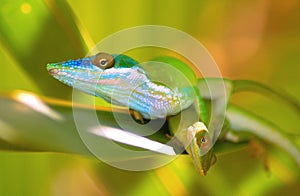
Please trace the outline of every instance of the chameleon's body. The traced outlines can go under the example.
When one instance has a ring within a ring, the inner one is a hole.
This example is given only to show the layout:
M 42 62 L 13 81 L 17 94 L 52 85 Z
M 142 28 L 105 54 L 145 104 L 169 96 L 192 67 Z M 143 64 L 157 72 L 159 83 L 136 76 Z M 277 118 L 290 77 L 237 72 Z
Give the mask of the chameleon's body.
M 111 55 L 104 53 L 99 54 L 85 58 L 57 63 L 48 64 L 47 69 L 51 75 L 63 83 L 87 93 L 102 98 L 108 102 L 116 105 L 125 106 L 141 114 L 146 119 L 164 118 L 165 117 L 175 115 L 192 105 L 195 99 L 194 87 L 185 87 L 172 89 L 164 85 L 155 83 L 151 81 L 144 70 L 138 64 L 135 60 L 125 55 Z M 211 164 L 211 162 L 215 162 L 212 150 L 205 149 L 207 155 L 201 154 L 201 141 L 207 143 L 209 140 L 208 135 L 208 131 L 203 123 L 197 122 L 201 119 L 196 119 L 185 127 L 186 133 L 178 138 L 186 148 L 187 152 L 191 155 L 195 163 L 197 169 L 201 174 L 205 175 Z M 204 145 L 206 149 L 208 147 Z
M 163 118 L 167 116 L 174 115 L 190 106 L 193 102 L 193 97 L 192 88 L 175 89 L 171 89 L 165 85 L 153 83 L 142 68 L 137 65 L 138 63 L 129 57 L 124 55 L 113 55 L 115 63 L 114 67 L 106 69 L 102 69 L 91 63 L 96 56 L 76 60 L 72 60 L 61 63 L 52 64 L 48 66 L 48 69 L 56 79 L 70 86 L 85 92 L 102 98 L 116 105 L 127 106 L 133 110 L 138 111 L 144 118 L 148 119 Z

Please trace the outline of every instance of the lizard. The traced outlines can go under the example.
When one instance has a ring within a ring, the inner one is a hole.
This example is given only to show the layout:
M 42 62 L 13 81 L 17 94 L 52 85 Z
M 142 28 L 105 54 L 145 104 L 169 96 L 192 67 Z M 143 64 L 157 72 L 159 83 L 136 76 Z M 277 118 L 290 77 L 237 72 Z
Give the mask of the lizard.
M 201 113 L 205 114 L 204 109 L 199 92 L 195 94 L 195 88 L 191 87 L 179 88 L 172 89 L 165 85 L 156 83 L 150 80 L 145 70 L 139 64 L 135 59 L 123 54 L 110 54 L 101 52 L 94 55 L 78 59 L 73 59 L 56 63 L 51 63 L 47 64 L 47 70 L 54 78 L 71 87 L 103 99 L 106 101 L 119 106 L 125 106 L 138 113 L 145 119 L 151 119 L 164 118 L 170 116 L 175 116 L 183 111 L 187 110 L 192 107 L 195 99 L 201 107 Z M 211 138 L 207 129 L 204 123 L 205 119 L 203 114 L 201 119 L 195 119 L 185 123 L 184 134 L 179 134 L 177 139 L 183 143 L 188 154 L 191 156 L 195 166 L 201 175 L 205 175 L 211 166 L 215 163 L 216 159 L 211 144 Z M 173 127 L 172 133 L 176 133 Z

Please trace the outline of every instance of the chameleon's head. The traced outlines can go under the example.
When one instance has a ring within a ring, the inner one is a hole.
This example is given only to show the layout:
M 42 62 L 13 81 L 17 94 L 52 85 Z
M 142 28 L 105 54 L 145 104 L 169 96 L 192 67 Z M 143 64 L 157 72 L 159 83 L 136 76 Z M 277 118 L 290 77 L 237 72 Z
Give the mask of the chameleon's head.
M 47 69 L 50 74 L 54 77 L 62 82 L 72 86 L 73 81 L 81 81 L 88 80 L 92 82 L 94 79 L 98 81 L 100 76 L 105 73 L 108 69 L 113 68 L 130 68 L 138 64 L 135 60 L 125 55 L 112 55 L 105 53 L 98 53 L 96 55 L 84 58 L 79 59 L 71 60 L 55 63 L 51 63 L 47 64 Z
M 110 101 L 111 95 L 104 93 L 111 92 L 111 90 L 119 87 L 128 83 L 127 76 L 136 72 L 137 78 L 145 78 L 146 74 L 140 67 L 136 66 L 138 63 L 133 59 L 125 55 L 112 55 L 105 53 L 98 53 L 96 55 L 84 58 L 55 63 L 51 63 L 47 65 L 47 69 L 50 74 L 55 78 L 61 82 L 70 86 L 78 89 L 87 93 L 94 95 L 102 89 L 98 89 L 99 87 L 109 89 L 98 95 L 105 99 Z
M 189 154 L 192 158 L 194 162 L 194 164 L 201 175 L 205 176 L 210 167 L 216 162 L 216 158 L 214 153 L 213 152 L 212 143 L 208 133 L 208 131 L 205 125 L 201 122 L 197 122 L 191 126 L 187 129 L 187 140 L 191 142 L 190 143 L 188 147 L 186 149 Z

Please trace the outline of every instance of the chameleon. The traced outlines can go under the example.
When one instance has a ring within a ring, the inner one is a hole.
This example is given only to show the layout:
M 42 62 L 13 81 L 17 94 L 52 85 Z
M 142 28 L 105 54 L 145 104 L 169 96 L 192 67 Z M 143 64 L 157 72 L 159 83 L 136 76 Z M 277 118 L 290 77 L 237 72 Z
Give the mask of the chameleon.
M 211 95 L 205 86 L 205 82 L 201 79 L 197 79 L 196 87 L 194 86 L 171 88 L 165 85 L 152 81 L 148 74 L 139 64 L 135 59 L 123 54 L 110 54 L 101 52 L 95 55 L 78 59 L 74 59 L 56 63 L 49 63 L 47 66 L 48 73 L 61 82 L 71 87 L 92 95 L 102 98 L 106 101 L 119 106 L 125 106 L 138 113 L 145 119 L 152 119 L 168 117 L 170 127 L 170 131 L 174 134 L 180 129 L 182 134 L 176 134 L 177 139 L 182 143 L 187 152 L 191 157 L 196 168 L 201 175 L 205 175 L 210 168 L 216 161 L 214 150 L 212 143 L 217 131 L 222 132 L 217 141 L 222 141 L 239 142 L 249 138 L 249 134 L 280 147 L 290 154 L 300 167 L 300 148 L 298 143 L 293 140 L 299 137 L 292 138 L 281 129 L 256 116 L 233 105 L 217 105 L 226 108 L 225 126 L 216 128 L 221 130 L 209 130 L 206 126 L 208 122 L 206 108 L 205 106 L 207 102 L 218 101 L 217 93 Z M 226 83 L 228 93 L 227 102 L 230 96 L 239 91 L 254 91 L 265 95 L 279 98 L 296 110 L 299 115 L 300 108 L 299 103 L 282 93 L 273 90 L 256 82 L 246 81 L 234 81 L 219 79 L 204 80 L 215 84 L 221 81 Z M 177 126 L 181 114 L 189 113 L 192 110 L 197 110 L 197 106 L 200 111 L 200 115 L 196 116 L 190 115 L 188 119 L 185 119 L 181 127 Z M 181 64 L 185 64 L 175 58 L 164 57 L 160 58 L 156 58 L 155 61 L 166 62 L 172 65 Z M 218 117 L 219 114 L 210 114 Z
M 69 86 L 94 96 L 99 97 L 110 103 L 120 106 L 125 106 L 138 113 L 145 119 L 151 119 L 164 118 L 170 116 L 175 116 L 181 112 L 186 110 L 192 106 L 195 99 L 203 106 L 199 94 L 194 94 L 195 88 L 191 87 L 176 88 L 174 89 L 162 84 L 152 82 L 145 70 L 139 64 L 135 59 L 123 54 L 110 54 L 101 52 L 95 55 L 79 59 L 66 61 L 55 63 L 48 63 L 47 68 L 48 72 L 56 79 Z M 187 152 L 192 158 L 196 167 L 200 174 L 205 175 L 209 169 L 215 162 L 215 156 L 211 147 L 211 139 L 204 123 L 199 119 L 193 119 L 193 121 L 186 123 L 183 133 L 179 135 L 177 139 L 184 145 Z M 201 114 L 205 114 L 204 107 L 202 107 Z M 176 133 L 175 127 L 172 132 Z M 205 115 L 201 117 L 205 120 Z

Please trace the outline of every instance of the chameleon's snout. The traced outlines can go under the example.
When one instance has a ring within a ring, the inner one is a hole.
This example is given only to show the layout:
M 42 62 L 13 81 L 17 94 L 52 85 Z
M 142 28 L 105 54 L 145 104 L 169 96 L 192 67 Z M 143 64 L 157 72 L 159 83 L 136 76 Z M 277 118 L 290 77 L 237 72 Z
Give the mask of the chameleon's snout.
M 53 63 L 49 63 L 48 65 L 47 63 L 47 70 L 49 74 L 53 76 L 57 74 L 59 72 L 57 68 L 54 68 L 54 67 Z
M 57 74 L 58 73 L 58 69 L 56 68 L 50 68 L 52 69 L 48 69 L 49 74 L 51 74 L 53 76 Z

